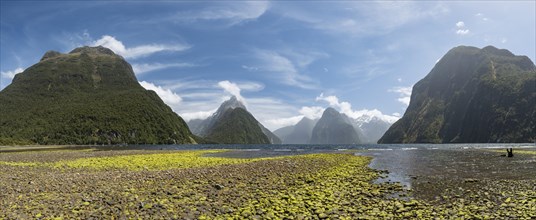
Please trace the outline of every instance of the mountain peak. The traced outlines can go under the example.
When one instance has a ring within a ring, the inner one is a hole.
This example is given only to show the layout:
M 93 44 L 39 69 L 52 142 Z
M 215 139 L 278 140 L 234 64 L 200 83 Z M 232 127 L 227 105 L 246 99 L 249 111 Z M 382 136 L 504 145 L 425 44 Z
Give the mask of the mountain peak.
M 329 108 L 326 108 L 323 114 L 324 115 L 339 115 L 340 113 L 335 109 L 331 107 L 327 107 Z
M 322 116 L 313 128 L 311 137 L 310 142 L 312 144 L 351 144 L 362 143 L 357 132 L 346 115 L 340 113 L 333 108 L 329 107 L 324 112 Z
M 487 46 L 481 49 L 481 51 L 486 53 L 498 56 L 502 56 L 513 57 L 516 56 L 508 50 L 504 49 L 499 49 L 495 47 L 490 45 L 491 46 Z
M 111 49 L 101 46 L 91 47 L 87 46 L 83 46 L 83 47 L 76 48 L 70 52 L 69 53 L 69 54 L 82 53 L 94 54 L 105 55 L 116 55 Z
M 43 56 L 40 61 L 41 61 L 55 57 L 62 55 L 62 53 L 56 51 L 50 50 L 51 51 L 47 51 Z
M 227 110 L 229 109 L 242 108 L 246 110 L 248 110 L 247 109 L 243 103 L 239 100 L 238 99 L 236 96 L 232 96 L 229 100 L 224 101 L 218 110 L 218 112 L 222 112 Z

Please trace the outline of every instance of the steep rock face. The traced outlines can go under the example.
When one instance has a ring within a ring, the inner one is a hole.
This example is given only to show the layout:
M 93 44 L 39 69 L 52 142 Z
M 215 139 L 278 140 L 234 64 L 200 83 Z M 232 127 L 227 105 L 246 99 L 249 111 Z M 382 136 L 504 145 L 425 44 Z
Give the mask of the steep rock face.
M 304 117 L 296 125 L 284 127 L 274 131 L 274 135 L 275 134 L 282 139 L 282 144 L 308 144 L 314 127 L 317 121 Z
M 322 116 L 316 124 L 312 132 L 310 143 L 313 144 L 356 144 L 361 143 L 358 133 L 347 117 L 339 112 L 332 108 L 327 108 L 324 112 Z
M 7 144 L 15 144 L 19 143 L 34 144 L 153 144 L 191 143 L 195 142 L 185 122 L 166 105 L 162 101 L 155 92 L 146 90 L 139 85 L 130 65 L 122 57 L 103 47 L 80 47 L 67 54 L 51 51 L 44 55 L 41 61 L 15 76 L 12 83 L 0 92 L 0 142 Z
M 285 138 L 294 131 L 294 126 L 296 125 L 289 125 L 291 126 L 287 126 L 274 130 L 274 132 L 273 133 L 282 140 L 282 143 L 285 143 Z M 308 143 L 308 140 L 307 141 Z
M 305 117 L 297 123 L 294 127 L 294 131 L 287 136 L 284 141 L 285 144 L 307 144 L 308 142 L 311 138 L 313 130 L 317 122 L 318 121 L 314 120 Z
M 536 67 L 527 56 L 516 56 L 507 50 L 503 50 L 490 46 L 481 49 L 473 47 L 460 46 L 450 50 L 435 66 L 428 75 L 417 83 L 413 88 L 410 105 L 401 119 L 391 126 L 378 143 L 476 143 L 499 142 L 533 142 L 536 138 Z
M 269 143 L 274 144 L 282 144 L 282 140 L 276 135 L 270 131 L 270 130 L 265 127 L 260 123 L 258 125 L 261 129 L 262 132 L 266 135 L 269 140 Z
M 191 120 L 188 123 L 194 134 L 205 137 L 210 141 L 221 143 L 232 144 L 280 144 L 281 140 L 275 135 L 267 129 L 260 123 L 247 111 L 245 106 L 234 95 L 230 99 L 222 103 L 216 112 L 208 118 L 203 120 Z

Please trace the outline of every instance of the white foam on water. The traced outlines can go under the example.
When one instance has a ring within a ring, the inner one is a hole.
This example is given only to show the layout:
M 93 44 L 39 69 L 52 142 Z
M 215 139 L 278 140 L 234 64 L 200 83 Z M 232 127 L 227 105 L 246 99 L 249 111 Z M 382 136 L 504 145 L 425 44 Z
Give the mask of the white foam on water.
M 403 150 L 416 150 L 419 148 L 415 148 L 412 147 L 408 148 L 400 148 Z
M 385 151 L 394 150 L 390 148 L 370 148 L 366 150 L 373 151 Z

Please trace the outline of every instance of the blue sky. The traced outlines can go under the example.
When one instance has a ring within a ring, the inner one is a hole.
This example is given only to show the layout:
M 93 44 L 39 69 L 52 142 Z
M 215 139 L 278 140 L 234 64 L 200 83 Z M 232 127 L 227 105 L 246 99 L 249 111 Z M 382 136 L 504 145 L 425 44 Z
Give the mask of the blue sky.
M 518 55 L 525 55 L 534 61 L 536 56 L 536 1 L 437 1 L 400 2 L 382 1 L 272 1 L 172 2 L 136 1 L 132 2 L 112 1 L 81 2 L 45 1 L 1 1 L 0 38 L 0 90 L 9 85 L 13 75 L 36 63 L 47 50 L 54 50 L 65 53 L 81 45 L 102 45 L 110 48 L 131 63 L 139 81 L 145 88 L 155 90 L 167 104 L 186 120 L 207 117 L 230 95 L 237 95 L 259 121 L 272 130 L 284 126 L 294 124 L 303 117 L 317 118 L 326 107 L 331 106 L 354 118 L 362 116 L 376 116 L 392 122 L 405 112 L 413 85 L 430 71 L 438 60 L 452 47 L 463 45 L 482 47 L 489 45 L 507 49 Z

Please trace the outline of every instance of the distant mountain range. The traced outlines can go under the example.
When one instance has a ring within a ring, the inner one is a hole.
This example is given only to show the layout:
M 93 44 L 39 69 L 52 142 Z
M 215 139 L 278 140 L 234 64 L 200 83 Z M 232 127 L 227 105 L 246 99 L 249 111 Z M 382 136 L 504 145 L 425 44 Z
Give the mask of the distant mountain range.
M 389 121 L 370 115 L 364 115 L 358 118 L 351 118 L 331 108 L 327 108 L 320 119 L 315 120 L 304 117 L 296 125 L 280 128 L 272 133 L 256 120 L 243 103 L 233 96 L 222 104 L 214 114 L 206 119 L 189 121 L 188 125 L 163 102 L 154 91 L 145 90 L 138 82 L 129 63 L 109 49 L 102 47 L 79 47 L 67 54 L 51 51 L 47 52 L 38 63 L 17 74 L 10 85 L 0 92 L 0 145 L 25 144 L 187 144 L 201 142 L 236 144 L 346 144 L 379 143 L 459 143 L 534 142 L 536 138 L 536 66 L 527 56 L 516 56 L 509 51 L 489 46 L 481 49 L 473 47 L 460 46 L 450 50 L 434 67 L 427 76 L 414 85 L 410 104 L 402 118 L 392 125 Z
M 275 135 L 255 119 L 247 110 L 243 103 L 238 100 L 234 95 L 228 101 L 223 102 L 216 112 L 211 116 L 206 119 L 201 120 L 201 119 L 192 120 L 188 122 L 189 126 L 193 133 L 205 138 L 209 141 L 217 143 L 234 144 L 280 144 L 281 140 Z
M 338 112 L 332 108 L 327 108 L 320 119 L 314 120 L 305 117 L 295 125 L 285 127 L 275 130 L 274 133 L 279 136 L 284 144 L 321 144 L 325 143 L 334 144 L 375 143 L 384 133 L 389 127 L 392 124 L 375 116 L 364 115 L 356 119 L 351 118 Z
M 117 55 L 109 49 L 102 47 L 79 47 L 67 54 L 51 51 L 47 52 L 38 63 L 17 74 L 10 85 L 0 92 L 0 144 L 10 145 L 15 144 L 179 144 L 196 143 L 195 139 L 184 121 L 166 105 L 154 91 L 145 90 L 138 82 L 131 66 L 122 57 Z
M 474 47 L 460 46 L 452 49 L 437 63 L 427 76 L 414 85 L 409 106 L 401 119 L 392 125 L 379 141 L 379 143 L 484 143 L 507 142 L 534 142 L 536 138 L 536 68 L 533 62 L 526 56 L 516 56 L 509 51 L 489 46 L 481 49 Z

